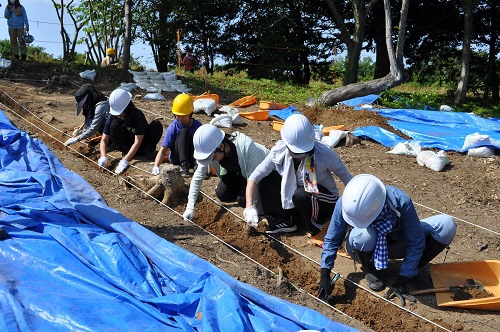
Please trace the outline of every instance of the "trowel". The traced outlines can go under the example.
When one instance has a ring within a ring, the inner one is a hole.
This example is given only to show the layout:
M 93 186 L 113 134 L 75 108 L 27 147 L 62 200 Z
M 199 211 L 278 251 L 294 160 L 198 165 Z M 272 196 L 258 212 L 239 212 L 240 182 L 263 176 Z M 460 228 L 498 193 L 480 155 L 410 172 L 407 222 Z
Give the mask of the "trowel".
M 474 289 L 483 290 L 484 286 L 478 281 L 474 279 L 470 278 L 466 280 L 466 284 L 458 284 L 450 286 L 445 287 L 441 287 L 429 289 L 417 290 L 416 290 L 408 292 L 412 295 L 416 295 L 436 293 L 445 292 L 452 292 L 461 290 Z

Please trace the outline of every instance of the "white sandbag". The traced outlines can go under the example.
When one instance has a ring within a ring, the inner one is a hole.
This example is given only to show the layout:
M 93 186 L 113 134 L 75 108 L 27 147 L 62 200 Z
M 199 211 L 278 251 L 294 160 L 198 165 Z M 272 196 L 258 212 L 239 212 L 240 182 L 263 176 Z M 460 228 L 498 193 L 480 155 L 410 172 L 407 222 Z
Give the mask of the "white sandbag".
M 481 157 L 486 158 L 493 157 L 495 154 L 495 149 L 485 146 L 480 147 L 470 149 L 467 151 L 467 155 L 473 157 Z
M 228 105 L 224 105 L 226 106 L 222 106 L 220 109 L 221 112 L 224 112 L 228 114 L 234 116 L 232 115 L 239 114 L 239 113 L 238 109 L 232 107 Z
M 330 130 L 329 135 L 322 138 L 321 141 L 322 142 L 328 146 L 333 149 L 334 147 L 338 145 L 339 141 L 347 136 L 348 131 L 336 130 Z
M 315 129 L 315 140 L 321 141 L 321 139 L 325 136 L 326 136 L 321 130 Z
M 232 115 L 232 124 L 235 125 L 242 125 L 244 122 L 242 118 L 239 113 L 237 113 Z
M 465 139 L 464 140 L 464 144 L 462 148 L 462 152 L 463 151 L 473 148 L 476 148 L 482 146 L 491 146 L 500 148 L 500 143 L 490 137 L 489 135 L 485 134 L 474 133 L 474 134 L 467 135 Z
M 402 155 L 416 157 L 421 151 L 421 147 L 419 143 L 414 141 L 410 142 L 401 142 L 397 144 L 396 145 L 393 149 L 387 152 L 388 153 Z
M 194 108 L 193 112 L 196 113 L 203 112 L 210 116 L 216 109 L 216 102 L 212 99 L 205 98 L 201 98 L 194 101 Z
M 0 61 L 0 68 L 7 69 L 11 67 L 12 61 L 10 60 L 4 59 L 6 58 L 1 58 Z
M 440 111 L 453 111 L 454 109 L 453 107 L 446 105 L 441 105 L 440 107 Z
M 79 74 L 81 78 L 89 80 L 94 81 L 95 78 L 97 74 L 96 73 L 95 69 L 91 69 L 93 70 L 88 70 L 84 71 Z
M 131 92 L 137 88 L 137 84 L 135 83 L 128 83 L 122 82 L 119 87 L 129 92 Z
M 161 93 L 157 92 L 155 93 L 149 93 L 144 96 L 143 99 L 146 100 L 162 101 L 166 99 L 165 98 Z
M 447 156 L 445 151 L 441 150 L 437 153 L 427 150 L 426 151 L 422 151 L 416 156 L 417 162 L 421 166 L 425 166 L 430 169 L 438 172 L 442 170 L 449 162 L 448 156 Z
M 224 128 L 230 128 L 232 125 L 232 116 L 227 114 L 217 114 L 219 115 L 215 115 L 214 120 L 213 118 L 210 122 L 210 124 L 217 126 L 215 127 Z

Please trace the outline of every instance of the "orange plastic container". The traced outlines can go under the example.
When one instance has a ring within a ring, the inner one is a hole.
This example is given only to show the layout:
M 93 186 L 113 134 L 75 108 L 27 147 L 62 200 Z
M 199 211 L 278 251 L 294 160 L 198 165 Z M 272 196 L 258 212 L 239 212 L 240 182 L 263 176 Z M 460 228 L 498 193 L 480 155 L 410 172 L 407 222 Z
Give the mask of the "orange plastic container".
M 474 279 L 481 283 L 487 291 L 493 294 L 491 297 L 462 300 L 453 300 L 454 292 L 444 292 L 436 293 L 436 298 L 438 306 L 445 306 L 494 311 L 500 311 L 500 261 L 494 260 L 483 260 L 481 261 L 469 261 L 431 265 L 430 270 L 434 287 L 445 287 L 465 283 L 466 279 Z
M 242 117 L 252 120 L 260 121 L 264 121 L 268 119 L 269 117 L 269 110 L 258 110 L 260 111 L 248 112 L 239 112 L 239 115 Z
M 274 102 L 268 101 L 260 101 L 259 105 L 259 109 L 264 110 L 281 110 L 287 108 L 287 106 L 279 104 Z

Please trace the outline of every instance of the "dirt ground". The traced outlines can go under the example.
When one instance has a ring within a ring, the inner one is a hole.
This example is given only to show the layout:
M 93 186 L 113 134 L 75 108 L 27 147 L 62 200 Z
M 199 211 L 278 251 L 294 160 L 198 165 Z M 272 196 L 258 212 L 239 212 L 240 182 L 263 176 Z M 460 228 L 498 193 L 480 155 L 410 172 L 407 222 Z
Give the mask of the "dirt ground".
M 77 117 L 74 93 L 85 81 L 76 73 L 68 73 L 67 83 L 47 82 L 46 78 L 64 74 L 33 63 L 14 62 L 12 68 L 3 72 L 0 82 L 0 107 L 16 126 L 47 144 L 66 167 L 79 174 L 102 195 L 108 205 L 167 239 L 217 266 L 237 279 L 291 302 L 312 308 L 332 319 L 364 331 L 402 330 L 407 331 L 499 331 L 500 315 L 494 312 L 469 309 L 438 307 L 435 295 L 419 295 L 417 303 L 400 307 L 398 301 L 383 300 L 386 290 L 378 293 L 365 290 L 360 267 L 347 257 L 338 256 L 334 270 L 342 275 L 336 285 L 330 305 L 317 300 L 321 248 L 308 243 L 307 235 L 300 230 L 290 234 L 269 236 L 261 232 L 250 236 L 245 232 L 241 209 L 234 204 L 222 204 L 215 197 L 214 189 L 218 179 L 212 177 L 204 181 L 193 224 L 185 221 L 181 217 L 187 198 L 181 198 L 178 206 L 167 206 L 150 199 L 142 198 L 142 192 L 126 181 L 135 176 L 149 177 L 152 163 L 140 157 L 133 160 L 129 169 L 121 176 L 97 168 L 98 151 L 95 144 L 77 144 L 67 149 L 62 144 L 68 137 L 62 132 L 83 123 L 83 116 Z M 447 254 L 441 253 L 431 264 L 478 260 L 498 260 L 500 256 L 499 218 L 500 204 L 500 160 L 498 156 L 491 158 L 472 158 L 459 153 L 447 152 L 451 163 L 440 173 L 418 165 L 415 158 L 388 154 L 389 149 L 369 140 L 361 140 L 358 144 L 348 145 L 343 141 L 335 149 L 352 174 L 369 173 L 376 175 L 385 183 L 400 187 L 412 197 L 421 218 L 442 212 L 454 216 L 458 226 L 458 233 Z M 327 126 L 343 124 L 350 131 L 359 126 L 376 125 L 394 131 L 383 118 L 371 111 L 354 111 L 346 106 L 322 110 L 294 105 L 315 123 Z M 144 91 L 139 90 L 134 93 L 133 102 L 144 111 L 149 120 L 158 118 L 166 128 L 173 118 L 169 108 L 176 93 L 163 93 L 167 101 L 143 101 Z M 226 131 L 241 131 L 269 148 L 279 139 L 279 133 L 272 128 L 272 119 L 260 122 L 244 119 L 244 125 L 232 127 Z M 122 82 L 133 82 L 130 74 L 111 69 L 99 75 L 93 83 L 107 95 Z M 226 105 L 242 96 L 230 96 L 222 87 L 212 87 L 211 92 L 220 95 L 219 106 Z M 211 117 L 199 112 L 194 117 L 204 123 L 210 122 Z M 118 165 L 120 155 L 113 151 L 111 171 Z M 429 274 L 428 268 L 421 271 L 424 276 Z M 341 192 L 344 186 L 336 179 Z M 392 262 L 393 270 L 398 266 L 398 262 Z M 264 230 L 265 225 L 259 225 L 259 231 Z M 206 91 L 192 91 L 194 95 Z

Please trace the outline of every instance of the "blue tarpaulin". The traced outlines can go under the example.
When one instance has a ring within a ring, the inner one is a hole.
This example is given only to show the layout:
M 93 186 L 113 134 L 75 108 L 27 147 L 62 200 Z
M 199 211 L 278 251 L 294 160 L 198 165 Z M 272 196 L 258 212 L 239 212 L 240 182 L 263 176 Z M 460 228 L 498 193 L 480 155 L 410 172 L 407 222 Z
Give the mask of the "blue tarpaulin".
M 486 119 L 472 113 L 421 110 L 409 109 L 377 109 L 377 113 L 389 119 L 388 124 L 410 137 L 424 148 L 434 148 L 449 151 L 455 151 L 464 152 L 468 150 L 467 148 L 463 149 L 466 136 L 476 133 L 483 135 L 488 135 L 493 141 L 484 146 L 500 149 L 500 119 L 494 118 Z M 370 138 L 385 146 L 392 148 L 398 143 L 409 141 L 397 135 L 389 132 L 379 127 L 370 126 L 368 127 L 359 127 L 352 133 L 356 136 Z
M 0 226 L 8 233 L 8 237 L 0 242 L 0 331 L 175 331 L 297 331 L 303 329 L 326 331 L 351 331 L 355 329 L 333 321 L 313 310 L 293 304 L 267 294 L 251 286 L 236 280 L 218 268 L 160 237 L 106 205 L 98 193 L 78 175 L 64 167 L 51 151 L 40 141 L 14 127 L 0 110 Z
M 375 102 L 380 96 L 376 94 L 371 94 L 364 96 L 350 99 L 340 102 L 342 104 L 349 106 L 355 107 L 367 104 L 371 104 Z

